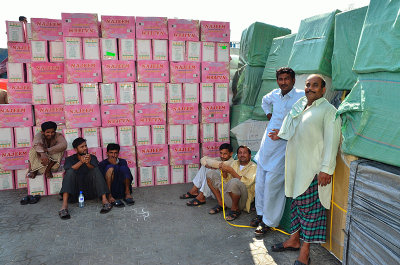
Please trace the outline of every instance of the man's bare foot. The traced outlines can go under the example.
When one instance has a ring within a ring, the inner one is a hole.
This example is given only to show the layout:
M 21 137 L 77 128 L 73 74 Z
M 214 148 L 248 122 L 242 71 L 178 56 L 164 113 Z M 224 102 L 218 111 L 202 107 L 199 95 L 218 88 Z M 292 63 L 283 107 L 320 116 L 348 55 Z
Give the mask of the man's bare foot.
M 300 241 L 296 240 L 294 240 L 291 238 L 290 238 L 284 242 L 283 243 L 284 248 L 292 247 L 293 248 L 300 248 L 301 244 L 300 245 Z
M 133 199 L 133 198 L 130 193 L 129 193 L 125 195 L 125 199 Z
M 304 244 L 300 250 L 300 253 L 297 260 L 305 264 L 308 264 L 309 262 L 309 248 L 305 247 L 304 248 Z
M 47 170 L 47 168 L 45 172 L 44 171 L 44 176 L 47 178 L 53 178 L 53 174 L 52 174 L 51 170 Z
M 111 204 L 115 202 L 115 200 L 112 196 L 111 193 L 108 197 L 108 201 L 105 203 L 111 203 Z M 104 200 L 103 203 L 104 205 Z
M 28 171 L 27 175 L 25 176 L 28 178 L 32 178 L 33 179 L 37 176 L 38 172 L 39 171 Z

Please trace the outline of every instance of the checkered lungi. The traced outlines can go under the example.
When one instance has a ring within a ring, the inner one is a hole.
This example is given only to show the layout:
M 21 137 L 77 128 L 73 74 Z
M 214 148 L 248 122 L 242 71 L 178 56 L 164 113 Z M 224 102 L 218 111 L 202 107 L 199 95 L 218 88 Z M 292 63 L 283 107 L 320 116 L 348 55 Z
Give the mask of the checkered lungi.
M 300 230 L 300 237 L 304 242 L 311 243 L 324 243 L 326 240 L 326 209 L 322 205 L 319 199 L 318 188 L 318 181 L 316 176 L 306 191 L 302 194 L 296 198 L 292 199 L 291 210 L 291 233 L 294 234 Z

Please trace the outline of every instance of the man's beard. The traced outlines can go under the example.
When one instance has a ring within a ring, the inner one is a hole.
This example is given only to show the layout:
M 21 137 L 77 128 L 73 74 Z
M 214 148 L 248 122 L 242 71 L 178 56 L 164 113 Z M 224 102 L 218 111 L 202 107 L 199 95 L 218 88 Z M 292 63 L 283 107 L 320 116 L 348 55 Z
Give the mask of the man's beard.
M 81 156 L 83 156 L 87 154 L 87 152 L 83 152 L 81 153 L 77 153 Z

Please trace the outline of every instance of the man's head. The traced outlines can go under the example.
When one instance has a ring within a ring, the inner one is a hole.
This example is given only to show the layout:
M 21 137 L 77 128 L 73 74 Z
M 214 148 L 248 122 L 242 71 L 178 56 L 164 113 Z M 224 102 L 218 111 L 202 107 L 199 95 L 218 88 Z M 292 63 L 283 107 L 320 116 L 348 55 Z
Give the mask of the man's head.
M 238 159 L 241 165 L 245 165 L 248 164 L 251 159 L 251 151 L 249 147 L 242 145 L 238 147 L 237 152 Z
M 315 100 L 317 100 L 323 96 L 326 90 L 326 83 L 324 79 L 321 75 L 315 74 L 311 74 L 307 79 L 305 83 L 305 93 L 308 101 L 307 105 L 311 105 Z
M 27 22 L 27 18 L 24 16 L 19 16 L 19 21 L 22 22 Z
M 50 140 L 50 139 L 55 137 L 55 133 L 57 129 L 57 124 L 51 121 L 47 121 L 42 124 L 41 123 L 42 135 L 46 138 L 44 139 Z
M 120 148 L 119 144 L 111 143 L 107 145 L 107 157 L 112 159 L 118 159 Z
M 86 143 L 86 139 L 85 139 L 81 137 L 77 137 L 72 143 L 73 148 L 75 149 L 76 153 L 82 156 L 87 154 L 88 152 L 88 148 Z
M 220 157 L 222 161 L 226 161 L 230 159 L 232 157 L 233 153 L 233 149 L 231 145 L 227 143 L 224 143 L 219 147 Z
M 286 67 L 282 67 L 276 71 L 277 84 L 281 90 L 282 95 L 284 95 L 291 91 L 295 83 L 295 72 L 290 68 Z

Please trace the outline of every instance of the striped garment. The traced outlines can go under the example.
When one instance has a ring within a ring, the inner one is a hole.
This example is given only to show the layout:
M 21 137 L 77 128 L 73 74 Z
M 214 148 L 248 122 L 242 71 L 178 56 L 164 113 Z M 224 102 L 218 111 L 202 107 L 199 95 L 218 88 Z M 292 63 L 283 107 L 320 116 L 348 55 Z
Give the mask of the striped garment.
M 304 242 L 311 243 L 325 243 L 326 239 L 326 209 L 322 205 L 319 198 L 318 189 L 318 181 L 316 175 L 314 179 L 307 190 L 302 194 L 296 198 L 292 200 L 291 209 L 291 233 L 294 234 L 300 230 L 300 237 Z

